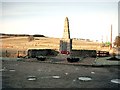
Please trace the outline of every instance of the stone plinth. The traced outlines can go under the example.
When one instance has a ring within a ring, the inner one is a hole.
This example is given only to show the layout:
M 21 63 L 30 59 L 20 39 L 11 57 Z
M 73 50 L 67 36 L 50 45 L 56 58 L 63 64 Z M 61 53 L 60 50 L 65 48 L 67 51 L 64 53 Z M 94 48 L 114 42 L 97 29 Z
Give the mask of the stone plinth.
M 72 48 L 72 39 L 65 39 L 67 40 L 62 39 L 61 41 L 60 39 L 60 53 L 62 51 L 66 51 L 71 52 Z

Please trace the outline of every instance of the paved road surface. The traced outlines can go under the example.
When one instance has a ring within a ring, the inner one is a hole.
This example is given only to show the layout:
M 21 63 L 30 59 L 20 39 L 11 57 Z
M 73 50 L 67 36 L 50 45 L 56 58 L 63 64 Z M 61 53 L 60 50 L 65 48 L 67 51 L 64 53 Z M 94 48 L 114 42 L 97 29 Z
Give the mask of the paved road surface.
M 113 79 L 120 78 L 120 76 L 118 76 L 118 73 L 120 73 L 120 66 L 101 67 L 97 67 L 77 66 L 72 65 L 54 64 L 48 63 L 32 62 L 14 61 L 7 60 L 2 63 L 3 72 L 2 75 L 3 83 L 2 81 L 3 87 L 4 88 L 118 88 L 120 84 L 112 83 L 111 80 Z M 93 79 L 90 81 L 80 81 L 78 78 L 81 76 L 87 76 L 91 78 Z M 35 76 L 38 78 L 34 81 L 28 81 L 27 77 L 29 76 Z M 53 76 L 59 76 L 59 78 L 53 78 Z

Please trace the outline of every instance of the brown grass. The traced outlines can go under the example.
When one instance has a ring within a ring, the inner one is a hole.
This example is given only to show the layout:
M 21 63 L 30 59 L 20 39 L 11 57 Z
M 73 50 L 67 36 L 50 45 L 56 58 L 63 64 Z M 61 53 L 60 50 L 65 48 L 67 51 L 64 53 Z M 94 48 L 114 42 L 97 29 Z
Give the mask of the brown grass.
M 4 38 L 0 39 L 2 40 L 2 48 L 1 46 L 2 51 L 5 50 L 3 51 L 8 50 L 23 51 L 27 51 L 27 50 L 32 48 L 33 49 L 37 48 L 40 49 L 52 49 L 59 50 L 59 46 L 60 38 L 53 38 L 39 37 L 35 38 L 35 40 L 29 42 L 28 39 L 27 35 L 26 37 L 16 37 Z M 101 43 L 96 42 L 92 42 L 77 40 L 73 39 L 72 42 L 72 49 L 74 49 L 81 50 L 79 49 L 86 50 L 103 50 L 103 49 L 107 51 L 110 49 L 108 47 L 106 48 L 101 47 Z

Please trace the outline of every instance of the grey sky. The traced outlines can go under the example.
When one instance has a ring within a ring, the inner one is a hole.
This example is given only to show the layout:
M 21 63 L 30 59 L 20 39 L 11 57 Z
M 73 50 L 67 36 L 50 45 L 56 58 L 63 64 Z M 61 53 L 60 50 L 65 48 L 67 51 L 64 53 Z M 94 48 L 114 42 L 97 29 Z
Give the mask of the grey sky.
M 103 35 L 105 39 L 107 36 L 109 39 L 109 33 L 110 25 L 113 24 L 114 36 L 117 34 L 118 28 L 118 21 L 117 23 L 118 17 L 118 0 L 104 0 L 100 1 L 96 0 L 89 0 L 91 1 L 85 0 L 71 0 L 67 1 L 55 0 L 50 0 L 48 3 L 48 0 L 38 0 L 40 1 L 34 0 L 9 0 L 10 1 L 6 0 L 2 1 L 2 12 L 3 28 L 1 32 L 6 33 L 19 33 L 38 34 L 42 34 L 53 37 L 62 37 L 64 21 L 65 17 L 68 16 L 70 23 L 70 27 L 71 37 L 74 38 L 83 38 L 98 39 L 100 40 L 102 35 Z

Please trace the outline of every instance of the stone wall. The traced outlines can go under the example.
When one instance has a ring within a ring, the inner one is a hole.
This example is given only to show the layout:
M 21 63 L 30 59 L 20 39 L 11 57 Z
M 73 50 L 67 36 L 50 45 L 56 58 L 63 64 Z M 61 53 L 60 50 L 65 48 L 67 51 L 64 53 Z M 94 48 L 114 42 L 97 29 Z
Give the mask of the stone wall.
M 56 56 L 58 53 L 59 52 L 51 49 L 29 49 L 28 52 L 28 57 L 36 58 L 34 57 L 38 56 Z
M 97 53 L 96 50 L 72 50 L 71 52 L 71 56 L 77 56 L 81 57 L 79 56 L 84 57 L 89 57 L 87 56 L 92 57 L 96 57 Z

